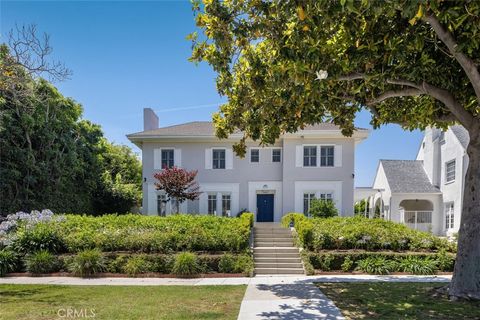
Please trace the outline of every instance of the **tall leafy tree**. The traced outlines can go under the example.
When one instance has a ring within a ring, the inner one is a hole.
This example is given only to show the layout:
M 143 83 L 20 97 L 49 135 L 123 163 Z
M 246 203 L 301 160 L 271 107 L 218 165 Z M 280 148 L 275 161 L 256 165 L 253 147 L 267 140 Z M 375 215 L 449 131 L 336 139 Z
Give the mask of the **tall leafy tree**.
M 64 97 L 54 86 L 41 76 L 45 75 L 57 80 L 65 79 L 72 73 L 59 62 L 49 62 L 47 57 L 51 50 L 47 36 L 42 40 L 37 36 L 35 26 L 18 28 L 9 37 L 9 46 L 0 44 L 0 213 L 5 214 L 20 210 L 30 210 L 48 208 L 57 212 L 68 212 L 94 214 L 127 212 L 134 206 L 138 205 L 141 197 L 141 166 L 139 160 L 128 147 L 115 145 L 104 139 L 101 127 L 82 118 L 82 106 L 72 99 Z
M 207 61 L 217 73 L 217 86 L 219 93 L 228 97 L 228 101 L 214 117 L 218 137 L 224 138 L 237 129 L 244 131 L 244 138 L 234 148 L 239 155 L 245 154 L 245 138 L 251 138 L 270 145 L 283 133 L 296 131 L 306 125 L 322 121 L 331 121 L 340 126 L 344 135 L 351 135 L 354 130 L 354 119 L 357 112 L 365 108 L 372 113 L 372 125 L 376 128 L 388 123 L 396 123 L 407 129 L 423 129 L 429 126 L 444 128 L 454 123 L 461 123 L 470 133 L 470 143 L 467 149 L 470 162 L 466 176 L 464 197 L 455 270 L 449 292 L 452 298 L 480 298 L 480 137 L 480 74 L 478 67 L 480 60 L 480 1 L 404 0 L 364 1 L 344 0 L 289 0 L 281 1 L 239 0 L 233 1 L 206 0 L 193 3 L 197 24 L 203 34 L 193 33 L 190 37 L 193 41 L 192 61 Z

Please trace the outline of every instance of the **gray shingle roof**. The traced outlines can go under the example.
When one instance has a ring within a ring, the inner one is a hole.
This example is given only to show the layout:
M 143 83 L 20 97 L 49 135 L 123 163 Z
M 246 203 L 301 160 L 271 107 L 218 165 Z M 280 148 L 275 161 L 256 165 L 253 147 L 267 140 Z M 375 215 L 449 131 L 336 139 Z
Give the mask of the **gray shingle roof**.
M 213 124 L 211 121 L 195 121 L 181 124 L 164 127 L 152 130 L 144 131 L 128 135 L 128 137 L 156 136 L 214 136 L 215 132 Z M 305 130 L 339 130 L 339 127 L 333 124 L 329 123 L 320 123 L 305 127 L 304 131 Z M 361 128 L 357 128 L 357 130 L 368 130 Z
M 425 171 L 424 170 L 422 161 L 414 160 L 380 160 L 382 165 L 389 185 L 392 193 L 437 193 L 441 191 L 431 184 Z
M 457 138 L 463 147 L 465 149 L 466 149 L 469 143 L 469 139 L 470 140 L 468 131 L 462 126 L 460 125 L 453 125 L 455 126 L 451 126 L 450 128 Z

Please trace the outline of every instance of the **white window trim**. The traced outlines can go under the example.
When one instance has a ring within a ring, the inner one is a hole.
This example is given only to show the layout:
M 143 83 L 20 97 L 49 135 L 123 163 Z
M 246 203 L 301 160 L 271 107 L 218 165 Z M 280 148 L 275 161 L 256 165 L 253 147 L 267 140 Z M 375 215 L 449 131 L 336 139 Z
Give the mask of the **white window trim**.
M 174 166 L 178 167 L 182 167 L 181 160 L 181 149 L 171 146 L 165 147 L 167 146 L 164 146 L 160 148 L 156 148 L 153 150 L 154 154 L 154 165 L 153 163 L 154 170 L 163 170 L 162 166 L 161 168 L 162 162 L 162 151 L 165 150 L 173 150 L 174 152 Z
M 330 144 L 302 144 L 301 147 L 302 151 L 301 156 L 301 160 L 302 168 L 337 168 L 342 166 L 336 166 L 337 156 L 337 146 L 339 146 L 340 145 Z M 334 151 L 333 160 L 333 166 L 321 166 L 321 148 L 324 147 L 333 147 Z M 304 147 L 316 147 L 316 153 L 317 151 L 316 160 L 316 166 L 305 166 L 304 163 Z M 342 152 L 340 148 L 340 152 Z
M 453 159 L 446 162 L 445 163 L 445 167 L 444 171 L 445 177 L 445 184 L 447 184 L 454 183 L 456 179 L 456 171 L 457 167 L 456 163 L 456 159 Z M 454 172 L 454 176 L 453 180 L 448 180 L 447 177 L 448 177 L 448 173 L 447 168 L 449 163 L 454 163 L 454 169 L 453 174 Z
M 212 147 L 211 149 L 210 147 L 211 161 L 211 168 L 209 169 L 216 170 L 226 170 L 227 168 L 227 155 L 228 149 L 224 147 Z M 225 168 L 213 168 L 213 160 L 214 162 L 213 154 L 214 150 L 224 150 L 225 152 Z
M 261 148 L 252 147 L 250 148 L 249 149 L 248 155 L 249 163 L 254 164 L 259 164 L 261 160 Z M 253 150 L 258 150 L 258 162 L 252 162 L 251 155 L 252 155 L 251 152 Z
M 446 202 L 444 205 L 444 218 L 443 223 L 444 221 L 444 227 L 446 231 L 453 230 L 455 227 L 455 205 L 454 201 L 449 201 L 451 202 Z M 449 221 L 448 226 L 450 227 L 447 227 L 447 216 L 449 217 Z M 447 206 L 449 210 L 447 213 Z M 452 218 L 453 216 L 453 222 L 451 222 Z
M 271 154 L 270 161 L 273 163 L 282 163 L 283 161 L 283 152 L 282 148 L 278 147 L 273 147 L 271 148 L 271 152 L 270 156 Z M 273 154 L 274 150 L 279 150 L 280 152 L 280 161 L 276 162 L 273 161 Z

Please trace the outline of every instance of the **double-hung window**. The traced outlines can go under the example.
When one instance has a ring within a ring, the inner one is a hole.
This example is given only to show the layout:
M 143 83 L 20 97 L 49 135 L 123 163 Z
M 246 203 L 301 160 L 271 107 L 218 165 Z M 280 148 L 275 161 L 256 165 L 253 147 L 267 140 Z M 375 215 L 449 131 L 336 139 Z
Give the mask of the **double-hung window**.
M 222 194 L 222 216 L 227 217 L 225 216 L 230 216 L 231 212 L 231 195 L 229 194 Z
M 159 194 L 161 195 L 157 195 L 157 214 L 160 216 L 166 216 L 166 202 L 167 204 L 166 195 L 164 194 Z
M 445 229 L 453 229 L 454 227 L 454 202 L 450 202 L 445 204 Z
M 260 156 L 259 153 L 259 149 L 250 149 L 250 162 L 254 163 L 258 163 L 259 161 Z
M 312 200 L 315 199 L 315 193 L 313 193 L 307 192 L 309 193 L 304 193 L 303 202 L 303 213 L 306 215 L 310 214 L 309 213 L 310 205 Z
M 333 200 L 332 193 L 320 193 L 319 197 L 320 195 L 320 200 L 328 201 L 332 201 Z
M 226 153 L 225 149 L 213 149 L 212 152 L 212 168 L 215 169 L 225 169 L 226 161 Z
M 323 167 L 333 167 L 334 165 L 334 146 L 321 146 L 320 149 L 320 166 Z
M 216 215 L 217 198 L 216 194 L 209 194 L 208 197 L 208 214 L 211 215 Z
M 303 151 L 303 163 L 304 167 L 316 167 L 317 165 L 317 147 L 315 146 L 304 146 Z
M 281 162 L 281 149 L 272 149 L 272 162 Z
M 447 183 L 455 180 L 455 175 L 456 165 L 455 160 L 451 160 L 445 164 L 445 180 Z
M 162 169 L 175 167 L 174 166 L 174 150 L 172 149 L 162 149 L 161 152 L 161 167 Z

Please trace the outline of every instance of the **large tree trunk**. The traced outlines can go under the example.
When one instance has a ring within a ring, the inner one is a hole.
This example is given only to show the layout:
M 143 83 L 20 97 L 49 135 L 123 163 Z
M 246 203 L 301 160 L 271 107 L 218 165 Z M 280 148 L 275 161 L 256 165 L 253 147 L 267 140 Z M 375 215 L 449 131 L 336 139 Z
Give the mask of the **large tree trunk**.
M 458 249 L 454 271 L 449 293 L 452 299 L 480 299 L 480 142 L 478 129 L 473 130 L 469 130 L 470 136 L 470 143 L 467 149 L 467 153 L 469 157 L 469 164 L 465 179 L 464 190 L 463 207 L 459 232 L 458 245 Z

